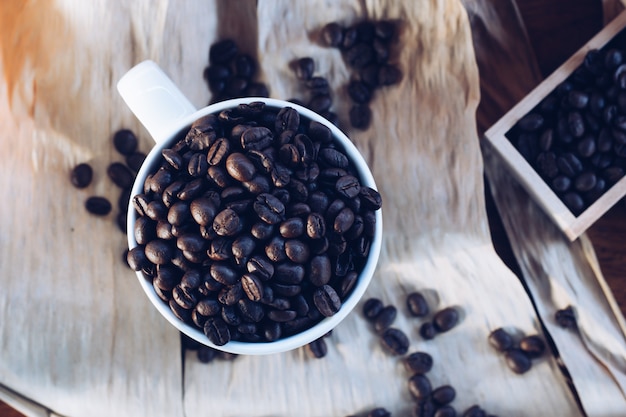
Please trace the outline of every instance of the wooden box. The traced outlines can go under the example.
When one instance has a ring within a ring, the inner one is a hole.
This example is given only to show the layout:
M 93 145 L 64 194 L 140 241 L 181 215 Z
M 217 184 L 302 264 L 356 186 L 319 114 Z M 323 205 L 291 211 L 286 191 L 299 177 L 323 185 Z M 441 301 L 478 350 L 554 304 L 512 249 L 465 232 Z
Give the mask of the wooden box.
M 486 139 L 503 159 L 519 182 L 552 219 L 570 240 L 574 241 L 590 226 L 616 203 L 626 195 L 626 175 L 607 188 L 596 201 L 585 203 L 584 209 L 576 214 L 565 204 L 561 198 L 523 155 L 514 143 L 513 133 L 519 121 L 539 106 L 543 100 L 556 90 L 565 80 L 571 80 L 576 70 L 582 65 L 589 51 L 596 50 L 603 52 L 616 46 L 624 51 L 624 64 L 626 64 L 626 11 L 619 15 L 603 29 L 509 111 L 485 133 Z M 619 114 L 624 114 L 626 119 L 626 100 L 624 100 L 624 110 Z M 600 124 L 605 122 L 599 118 Z M 624 163 L 626 172 L 626 158 Z

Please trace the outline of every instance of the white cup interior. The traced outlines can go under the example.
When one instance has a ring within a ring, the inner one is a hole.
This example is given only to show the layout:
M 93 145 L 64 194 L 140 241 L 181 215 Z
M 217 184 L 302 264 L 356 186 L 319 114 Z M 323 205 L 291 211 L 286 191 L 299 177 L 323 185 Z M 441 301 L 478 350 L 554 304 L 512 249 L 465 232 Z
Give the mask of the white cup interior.
M 252 355 L 273 354 L 298 348 L 321 337 L 337 326 L 355 307 L 365 292 L 372 278 L 380 253 L 382 241 L 382 208 L 376 212 L 376 227 L 375 234 L 371 242 L 368 257 L 355 285 L 337 313 L 330 317 L 326 317 L 312 327 L 299 333 L 270 342 L 249 342 L 231 341 L 221 346 L 215 346 L 199 328 L 184 322 L 174 315 L 170 308 L 156 293 L 150 280 L 146 279 L 140 270 L 136 273 L 141 286 L 151 302 L 163 316 L 176 328 L 187 336 L 204 345 L 230 353 Z M 213 104 L 199 110 L 180 121 L 180 128 L 176 129 L 169 137 L 156 144 L 147 156 L 136 178 L 131 192 L 132 196 L 143 193 L 145 179 L 162 159 L 161 150 L 173 145 L 176 138 L 188 130 L 194 121 L 208 114 L 216 114 L 226 109 L 235 108 L 240 104 L 260 101 L 273 108 L 292 107 L 307 119 L 322 123 L 330 129 L 334 140 L 339 142 L 356 169 L 362 185 L 377 189 L 374 179 L 369 168 L 359 151 L 345 134 L 330 122 L 314 112 L 299 105 L 281 100 L 266 98 L 239 98 Z M 134 234 L 134 224 L 138 217 L 131 200 L 128 211 L 127 226 L 128 245 L 130 249 L 137 246 Z

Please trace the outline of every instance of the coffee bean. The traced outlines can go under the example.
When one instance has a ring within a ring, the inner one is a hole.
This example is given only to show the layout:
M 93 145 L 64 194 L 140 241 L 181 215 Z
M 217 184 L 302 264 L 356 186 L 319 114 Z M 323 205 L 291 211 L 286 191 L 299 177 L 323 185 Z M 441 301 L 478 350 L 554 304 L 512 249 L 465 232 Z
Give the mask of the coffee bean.
M 126 259 L 128 264 L 131 269 L 135 271 L 139 271 L 143 269 L 147 264 L 149 262 L 145 254 L 145 250 L 143 246 L 137 246 L 132 249 L 128 251 Z
M 328 348 L 324 338 L 319 338 L 307 344 L 308 352 L 315 358 L 322 358 L 326 356 L 328 351 Z
M 356 104 L 351 107 L 349 113 L 349 117 L 352 128 L 353 127 L 360 130 L 366 130 L 369 126 L 371 122 L 372 115 L 370 107 L 366 104 Z
M 239 232 L 241 223 L 239 215 L 232 209 L 226 208 L 218 213 L 215 217 L 213 223 L 213 228 L 219 236 L 232 236 Z
M 415 401 L 415 408 L 413 409 L 412 416 L 415 417 L 430 417 L 434 416 L 435 410 L 435 406 L 429 398 L 421 399 Z
M 420 327 L 419 332 L 422 338 L 426 340 L 428 340 L 433 339 L 436 335 L 437 331 L 433 323 L 429 321 L 428 322 L 424 322 Z
M 477 405 L 473 405 L 463 412 L 462 417 L 487 417 L 487 413 L 479 406 Z
M 353 101 L 360 104 L 364 103 L 368 103 L 372 97 L 372 93 L 371 89 L 364 81 L 354 80 L 349 83 L 347 88 L 348 94 Z
M 413 374 L 424 374 L 428 372 L 432 369 L 433 363 L 433 359 L 431 355 L 425 352 L 418 351 L 410 354 L 404 359 L 404 364 L 406 369 Z
M 520 340 L 519 347 L 529 358 L 533 359 L 542 356 L 545 350 L 545 344 L 543 340 L 537 335 L 531 335 L 527 336 Z
M 454 417 L 458 416 L 456 411 L 452 406 L 448 405 L 445 405 L 438 408 L 437 409 L 433 415 L 433 417 Z
M 423 294 L 417 291 L 410 293 L 407 297 L 406 302 L 407 308 L 409 312 L 412 316 L 419 317 L 424 317 L 428 315 L 430 311 L 428 304 Z
M 366 319 L 373 321 L 378 315 L 384 307 L 383 303 L 380 299 L 376 298 L 368 298 L 363 305 L 363 313 Z
M 512 348 L 513 348 L 515 342 L 512 335 L 503 328 L 498 328 L 490 333 L 488 339 L 489 344 L 495 349 L 500 352 L 504 352 Z
M 391 305 L 387 305 L 379 312 L 374 320 L 374 327 L 376 331 L 380 333 L 389 328 L 394 322 L 397 316 L 397 310 L 395 306 Z
M 430 396 L 432 391 L 432 387 L 429 379 L 423 374 L 415 374 L 409 378 L 408 384 L 409 386 L 409 391 L 414 398 L 420 400 L 425 399 Z
M 203 330 L 205 334 L 208 338 L 210 342 L 218 346 L 222 346 L 229 342 L 231 337 L 230 332 L 228 326 L 223 319 L 219 318 L 209 318 L 206 322 Z
M 391 417 L 391 411 L 390 413 L 387 409 L 380 407 L 378 407 L 371 410 L 367 413 L 367 417 Z
M 341 306 L 341 301 L 338 295 L 334 289 L 329 285 L 324 285 L 317 288 L 313 293 L 313 299 L 314 303 L 318 310 L 323 316 L 328 317 L 332 316 L 340 310 Z
M 109 214 L 112 210 L 112 206 L 110 202 L 106 197 L 97 196 L 93 196 L 88 198 L 85 202 L 85 207 L 88 212 L 95 215 L 100 216 L 105 216 Z
M 321 33 L 321 38 L 322 42 L 325 46 L 334 47 L 339 47 L 343 41 L 343 37 L 344 33 L 342 28 L 337 22 L 332 22 L 327 24 L 322 28 Z
M 450 403 L 455 399 L 456 395 L 456 391 L 452 386 L 448 385 L 445 385 L 438 387 L 431 392 L 431 396 L 434 403 L 440 406 L 446 405 Z
M 121 129 L 116 131 L 113 137 L 113 141 L 114 147 L 121 155 L 131 155 L 137 150 L 138 144 L 138 139 L 134 132 L 128 129 Z
M 393 327 L 390 327 L 384 331 L 381 336 L 381 343 L 385 349 L 389 352 L 394 355 L 404 355 L 408 350 L 410 343 L 408 338 L 406 334 L 401 330 Z
M 438 332 L 444 332 L 448 331 L 457 325 L 459 319 L 459 315 L 458 310 L 452 307 L 448 307 L 441 310 L 436 313 L 433 317 L 433 324 L 435 328 Z
M 575 330 L 577 327 L 577 323 L 575 313 L 572 307 L 568 305 L 568 307 L 558 310 L 555 314 L 555 319 L 557 323 L 560 327 Z
M 171 260 L 174 252 L 173 247 L 170 243 L 164 240 L 160 239 L 156 239 L 147 243 L 145 247 L 145 253 L 148 260 L 154 264 L 159 265 L 164 265 L 168 264 Z
M 522 374 L 528 371 L 531 367 L 531 359 L 527 356 L 525 352 L 517 348 L 512 348 L 505 352 L 505 356 L 506 362 L 509 367 L 513 371 L 518 374 Z
M 285 212 L 285 206 L 279 199 L 272 195 L 267 193 L 263 193 L 258 195 L 253 205 L 254 210 L 260 219 L 269 224 L 277 224 L 283 220 Z
M 85 188 L 90 185 L 93 177 L 93 170 L 90 164 L 84 163 L 80 163 L 73 168 L 70 175 L 70 179 L 72 184 L 77 188 Z

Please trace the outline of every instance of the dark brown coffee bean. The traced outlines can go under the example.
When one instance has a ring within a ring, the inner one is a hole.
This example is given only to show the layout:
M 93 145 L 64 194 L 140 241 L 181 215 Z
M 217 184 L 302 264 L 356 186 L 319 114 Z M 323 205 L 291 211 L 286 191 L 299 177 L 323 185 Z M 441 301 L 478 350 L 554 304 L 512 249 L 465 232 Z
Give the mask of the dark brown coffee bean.
M 166 169 L 160 169 L 154 173 L 149 182 L 150 188 L 151 191 L 158 194 L 162 194 L 167 187 L 173 182 L 173 176 L 172 172 Z
M 287 256 L 285 250 L 285 240 L 279 236 L 274 236 L 268 243 L 265 247 L 265 253 L 268 258 L 275 263 L 280 262 L 287 260 Z
M 210 342 L 217 346 L 222 346 L 229 342 L 231 337 L 229 329 L 227 324 L 220 318 L 209 318 L 206 322 L 203 330 L 205 334 L 208 338 Z
M 267 314 L 268 318 L 276 322 L 282 323 L 287 322 L 293 320 L 297 317 L 297 313 L 293 310 L 270 310 Z
M 575 178 L 574 183 L 575 189 L 581 192 L 586 192 L 592 190 L 596 185 L 597 181 L 597 177 L 593 172 L 589 171 L 585 171 Z
M 145 216 L 155 221 L 162 221 L 167 219 L 168 208 L 161 201 L 157 200 L 152 200 L 145 208 Z
M 383 303 L 380 299 L 376 298 L 368 298 L 363 305 L 363 313 L 366 319 L 373 322 L 384 307 Z
M 163 158 L 170 166 L 176 170 L 180 170 L 182 167 L 184 162 L 182 157 L 179 153 L 172 149 L 166 148 L 161 151 Z
M 273 277 L 275 270 L 274 266 L 270 260 L 265 257 L 260 255 L 257 255 L 252 257 L 247 261 L 246 266 L 248 272 L 254 275 L 264 281 L 266 281 Z
M 324 218 L 318 213 L 312 213 L 308 215 L 306 223 L 306 230 L 307 236 L 313 239 L 318 239 L 323 238 L 326 234 L 326 227 Z
M 167 221 L 174 226 L 181 226 L 187 223 L 187 221 L 191 218 L 190 207 L 188 203 L 179 201 L 171 205 L 168 211 L 167 217 Z
M 329 285 L 324 285 L 317 288 L 313 293 L 313 299 L 314 303 L 318 310 L 323 316 L 328 317 L 332 316 L 340 310 L 342 304 L 341 300 L 335 290 Z
M 563 195 L 562 199 L 566 206 L 571 210 L 574 215 L 580 214 L 584 210 L 585 205 L 584 201 L 580 195 L 580 194 L 573 192 L 569 192 Z
M 430 340 L 434 338 L 436 335 L 437 331 L 435 327 L 432 322 L 424 322 L 420 327 L 419 332 L 421 337 L 426 340 Z
M 148 262 L 149 262 L 145 254 L 144 246 L 139 245 L 128 251 L 126 258 L 127 263 L 130 268 L 135 271 L 139 271 L 146 267 Z
M 395 306 L 391 305 L 387 305 L 379 312 L 374 320 L 374 329 L 380 333 L 389 328 L 394 322 L 397 316 L 397 310 Z
M 128 129 L 121 129 L 116 131 L 113 137 L 113 141 L 114 147 L 121 155 L 129 155 L 133 154 L 136 150 L 138 146 L 138 139 L 134 132 Z
M 239 232 L 241 224 L 240 218 L 238 214 L 232 209 L 226 208 L 218 213 L 215 217 L 213 223 L 213 228 L 219 236 L 232 236 Z
M 307 107 L 313 111 L 319 114 L 323 113 L 327 111 L 331 108 L 333 102 L 332 97 L 328 94 L 318 94 L 311 98 L 309 102 Z
M 433 324 L 435 328 L 438 332 L 444 332 L 448 331 L 457 325 L 459 319 L 459 315 L 458 310 L 452 307 L 448 307 L 441 310 L 436 313 L 433 317 Z
M 462 417 L 487 417 L 487 413 L 480 407 L 477 405 L 473 405 L 463 412 Z
M 217 297 L 218 301 L 224 305 L 229 306 L 233 306 L 238 303 L 241 299 L 245 297 L 241 283 L 238 280 L 235 284 L 225 287 L 219 292 Z
M 434 404 L 429 397 L 424 399 L 419 399 L 415 400 L 415 406 L 412 413 L 412 417 L 433 417 L 436 409 Z
M 358 43 L 348 48 L 345 52 L 344 57 L 347 63 L 352 67 L 357 69 L 362 68 L 374 60 L 375 54 L 374 50 L 370 44 L 364 43 Z
M 521 350 L 517 348 L 512 348 L 505 352 L 505 356 L 506 362 L 509 367 L 513 371 L 518 374 L 522 374 L 528 371 L 531 367 L 531 359 Z
M 307 80 L 305 84 L 309 91 L 311 95 L 326 95 L 330 94 L 330 86 L 328 81 L 326 78 L 319 76 L 315 76 L 308 80 Z M 289 130 L 295 130 L 294 128 Z
M 90 185 L 93 177 L 93 170 L 90 164 L 84 163 L 80 163 L 73 168 L 71 172 L 70 177 L 71 182 L 75 187 L 80 189 L 85 188 Z
M 457 417 L 457 413 L 455 409 L 450 405 L 443 405 L 445 406 L 438 407 L 433 415 L 433 417 Z
M 245 155 L 238 152 L 234 152 L 229 155 L 226 160 L 226 168 L 229 175 L 238 181 L 243 182 L 252 180 L 256 173 L 256 169 L 254 165 L 250 159 Z
M 97 196 L 93 196 L 88 198 L 85 202 L 85 207 L 88 212 L 95 215 L 100 216 L 105 216 L 109 214 L 112 210 L 112 206 L 110 202 L 106 197 Z
M 424 374 L 428 372 L 432 369 L 433 363 L 433 359 L 431 355 L 425 352 L 418 351 L 410 354 L 404 359 L 404 363 L 405 367 L 410 373 L 415 374 Z
M 382 86 L 387 86 L 394 85 L 400 82 L 403 76 L 401 70 L 395 66 L 386 64 L 380 67 L 378 71 L 378 84 Z M 364 115 L 362 113 L 360 123 L 365 123 Z M 367 119 L 371 119 L 371 113 L 367 118 Z M 367 124 L 369 124 L 369 120 L 367 120 Z M 360 112 L 361 112 L 365 109 L 361 109 Z M 355 127 L 360 127 L 356 126 L 352 125 Z M 369 110 L 369 107 L 366 109 Z
M 523 117 L 518 121 L 518 125 L 521 129 L 525 131 L 532 132 L 540 129 L 544 124 L 544 117 L 539 113 L 533 112 L 528 114 Z
M 355 218 L 354 213 L 349 207 L 345 207 L 338 213 L 334 220 L 333 225 L 333 230 L 339 234 L 343 234 L 349 230 L 352 226 Z
M 299 217 L 292 217 L 282 222 L 279 227 L 279 233 L 285 238 L 290 239 L 299 237 L 304 234 L 305 225 L 303 220 Z
M 195 252 L 204 251 L 206 248 L 206 242 L 199 234 L 191 233 L 187 233 L 178 237 L 176 241 L 176 246 L 180 249 L 184 251 Z
M 317 286 L 321 286 L 326 284 L 329 282 L 332 275 L 332 271 L 331 262 L 329 257 L 325 255 L 319 255 L 313 257 L 310 262 L 309 279 L 313 285 Z
M 275 123 L 275 132 L 279 134 L 287 130 L 293 131 L 295 132 L 298 128 L 300 124 L 300 116 L 298 112 L 294 109 L 290 107 L 284 107 L 278 112 Z
M 342 44 L 343 40 L 343 29 L 337 22 L 332 22 L 327 24 L 322 28 L 321 33 L 321 40 L 324 45 L 330 47 L 338 47 Z
M 177 286 L 172 290 L 172 295 L 174 300 L 178 305 L 187 310 L 193 309 L 197 303 L 197 300 L 193 294 L 188 292 L 184 288 Z
M 310 354 L 315 358 L 322 358 L 326 356 L 328 351 L 328 348 L 324 338 L 319 338 L 307 344 L 307 349 Z
M 380 407 L 372 409 L 368 412 L 366 417 L 391 417 L 391 414 L 387 409 Z
M 495 349 L 500 352 L 504 352 L 514 347 L 515 342 L 512 335 L 503 328 L 498 328 L 490 333 L 488 337 L 488 341 L 491 346 Z
M 577 327 L 577 323 L 575 313 L 572 307 L 568 305 L 568 307 L 558 310 L 555 314 L 555 319 L 557 323 L 560 327 L 575 330 Z
M 428 304 L 425 298 L 422 293 L 416 291 L 411 293 L 407 297 L 406 302 L 407 308 L 410 314 L 415 317 L 424 317 L 428 315 L 430 311 Z
M 296 76 L 299 80 L 307 80 L 311 78 L 315 70 L 315 65 L 314 60 L 310 57 L 303 57 L 295 61 L 293 66 L 294 72 Z
M 300 264 L 288 262 L 284 262 L 276 265 L 274 269 L 274 280 L 282 284 L 299 284 L 303 281 L 305 274 L 305 268 Z
M 371 122 L 372 113 L 370 107 L 366 104 L 356 104 L 352 106 L 349 112 L 349 116 L 350 122 L 352 127 L 362 130 L 366 130 L 369 126 Z
M 285 213 L 285 206 L 280 200 L 271 194 L 267 193 L 263 193 L 258 195 L 253 205 L 254 210 L 260 219 L 269 224 L 277 224 L 283 220 Z
M 429 379 L 423 374 L 415 374 L 409 378 L 408 385 L 409 391 L 413 397 L 418 400 L 425 399 L 430 396 L 432 391 L 432 387 Z
M 310 257 L 310 250 L 307 244 L 300 240 L 296 239 L 289 239 L 285 241 L 285 253 L 290 260 L 296 263 L 302 264 L 307 262 Z
M 431 392 L 431 397 L 434 403 L 440 406 L 446 405 L 450 403 L 455 399 L 456 395 L 456 391 L 452 386 L 448 385 L 445 385 L 438 387 Z
M 391 327 L 383 332 L 381 336 L 381 343 L 385 349 L 389 352 L 394 355 L 404 355 L 408 350 L 410 343 L 408 338 L 406 334 L 401 330 L 397 328 Z
M 189 207 L 191 216 L 197 224 L 203 226 L 207 226 L 212 225 L 214 220 L 217 213 L 217 209 L 211 198 L 205 197 L 201 197 L 192 201 Z
M 351 175 L 346 175 L 339 178 L 335 184 L 335 188 L 338 193 L 343 196 L 350 199 L 355 197 L 359 194 L 361 186 L 359 180 L 355 177 Z
M 542 356 L 545 350 L 545 344 L 542 338 L 537 335 L 531 335 L 527 336 L 520 340 L 519 347 L 529 358 L 533 359 Z
M 171 260 L 173 255 L 174 250 L 173 245 L 166 241 L 161 239 L 156 239 L 147 243 L 145 247 L 145 252 L 146 256 L 151 263 L 158 265 L 164 265 L 168 264 Z
M 210 267 L 210 276 L 221 284 L 229 286 L 236 284 L 240 278 L 238 274 L 235 270 L 225 263 L 215 262 Z
M 247 298 L 241 298 L 237 304 L 237 308 L 240 313 L 243 320 L 247 322 L 254 323 L 259 323 L 264 318 L 265 314 L 265 308 L 259 303 L 254 301 Z

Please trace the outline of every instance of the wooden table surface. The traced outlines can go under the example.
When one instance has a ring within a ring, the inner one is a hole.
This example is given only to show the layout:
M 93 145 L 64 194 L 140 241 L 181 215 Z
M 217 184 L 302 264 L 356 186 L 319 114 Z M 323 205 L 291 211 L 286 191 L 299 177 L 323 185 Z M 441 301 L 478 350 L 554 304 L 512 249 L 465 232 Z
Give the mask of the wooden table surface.
M 530 40 L 536 54 L 541 71 L 544 76 L 550 73 L 596 33 L 602 28 L 602 5 L 600 0 L 517 0 L 518 7 L 524 19 Z M 626 285 L 623 281 L 626 268 L 626 231 L 626 202 L 622 201 L 596 222 L 588 231 L 588 235 L 593 243 L 603 274 L 614 295 L 622 313 L 626 315 Z M 497 252 L 514 272 L 518 271 L 516 264 L 493 202 L 487 190 L 486 200 L 492 235 Z M 0 416 L 18 417 L 23 415 L 4 403 L 0 402 Z

